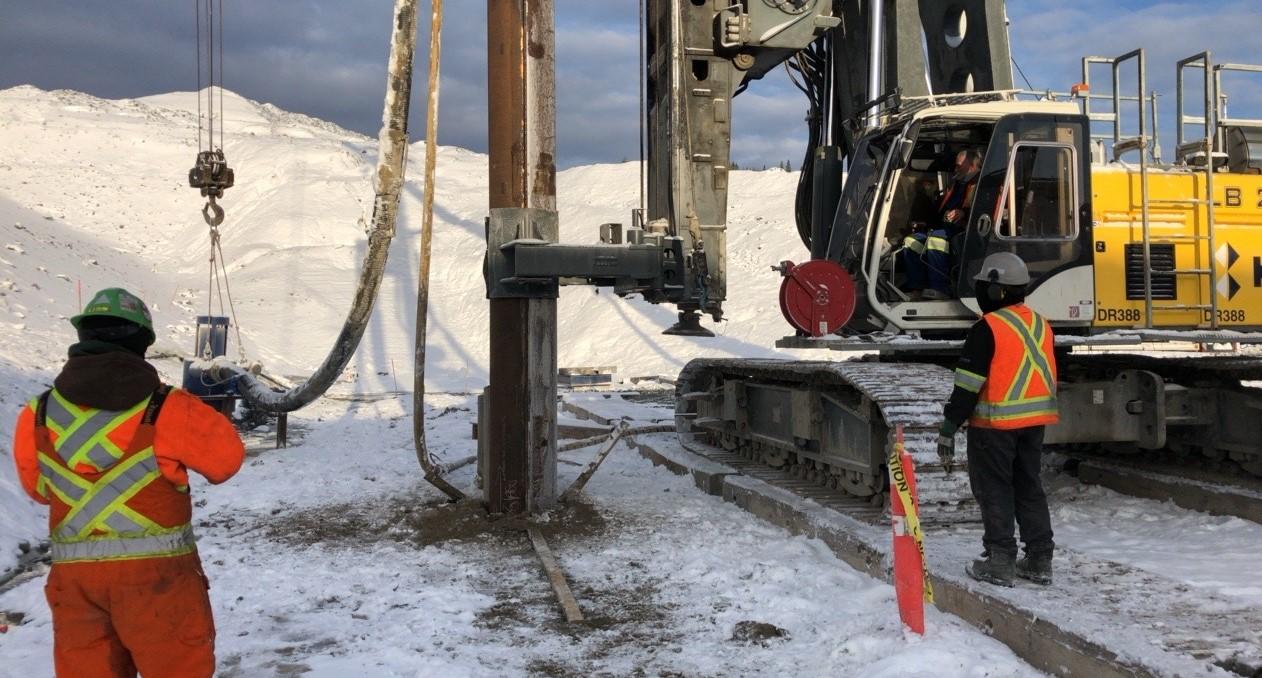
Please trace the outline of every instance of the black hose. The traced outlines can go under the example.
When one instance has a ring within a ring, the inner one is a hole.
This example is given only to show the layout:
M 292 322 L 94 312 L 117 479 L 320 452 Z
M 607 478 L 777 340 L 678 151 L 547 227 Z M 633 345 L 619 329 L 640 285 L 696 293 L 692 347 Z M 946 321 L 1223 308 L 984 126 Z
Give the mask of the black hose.
M 812 250 L 812 233 L 813 175 L 816 149 L 827 142 L 826 134 L 829 124 L 829 107 L 831 96 L 830 77 L 831 41 L 828 36 L 823 36 L 801 51 L 786 63 L 792 81 L 807 98 L 809 106 L 807 116 L 808 139 L 803 160 L 800 167 L 799 180 L 795 198 L 795 221 L 800 238 L 808 250 Z
M 323 395 L 342 372 L 355 352 L 368 324 L 386 265 L 390 243 L 394 235 L 400 194 L 403 186 L 408 137 L 407 128 L 417 21 L 416 0 L 396 0 L 393 31 L 376 176 L 376 192 L 369 243 L 352 306 L 341 331 L 325 360 L 306 381 L 286 391 L 274 391 L 244 368 L 224 361 L 216 361 L 213 374 L 217 378 L 238 377 L 237 387 L 243 398 L 256 408 L 269 412 L 290 412 L 301 408 Z

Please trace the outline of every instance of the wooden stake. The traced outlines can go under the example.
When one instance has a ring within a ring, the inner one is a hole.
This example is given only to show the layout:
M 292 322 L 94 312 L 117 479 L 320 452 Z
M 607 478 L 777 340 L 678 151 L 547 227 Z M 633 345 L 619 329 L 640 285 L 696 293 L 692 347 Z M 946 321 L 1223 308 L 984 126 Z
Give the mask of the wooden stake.
M 561 570 L 543 536 L 536 526 L 528 525 L 527 531 L 532 544 L 542 563 L 551 585 L 565 614 L 567 623 L 580 622 L 584 620 L 582 613 Z

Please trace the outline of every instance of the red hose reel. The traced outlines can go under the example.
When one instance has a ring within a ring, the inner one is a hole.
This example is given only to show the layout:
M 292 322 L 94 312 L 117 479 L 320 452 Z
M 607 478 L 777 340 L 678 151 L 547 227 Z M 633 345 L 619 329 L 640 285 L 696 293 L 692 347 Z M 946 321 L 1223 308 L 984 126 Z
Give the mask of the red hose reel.
M 857 302 L 856 287 L 849 273 L 837 263 L 826 260 L 811 260 L 799 265 L 786 260 L 777 268 L 784 277 L 778 296 L 784 317 L 799 333 L 814 337 L 824 336 L 836 332 L 852 318 Z

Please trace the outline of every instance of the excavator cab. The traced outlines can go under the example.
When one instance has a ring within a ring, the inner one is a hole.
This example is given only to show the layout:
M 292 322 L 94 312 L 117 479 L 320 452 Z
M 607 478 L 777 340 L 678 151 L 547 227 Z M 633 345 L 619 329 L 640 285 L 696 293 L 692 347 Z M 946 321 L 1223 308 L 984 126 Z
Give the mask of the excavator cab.
M 1071 309 L 1093 296 L 1092 251 L 1081 243 L 1091 242 L 1089 151 L 1086 119 L 1072 104 L 1002 100 L 928 107 L 867 136 L 855 149 L 867 154 L 866 163 L 858 153 L 844 191 L 830 255 L 856 277 L 865 313 L 855 313 L 852 330 L 894 329 L 951 335 L 960 333 L 977 320 L 978 308 L 971 282 L 986 255 L 1004 250 L 1020 255 L 1031 268 L 1030 303 L 1054 320 L 1089 322 L 1090 318 L 1073 318 Z M 950 292 L 947 299 L 915 300 L 906 292 L 905 249 L 909 235 L 929 229 L 948 234 L 946 244 L 935 244 L 947 249 Z M 942 197 L 951 189 L 955 157 L 973 149 L 983 158 L 966 216 L 955 224 L 942 225 Z

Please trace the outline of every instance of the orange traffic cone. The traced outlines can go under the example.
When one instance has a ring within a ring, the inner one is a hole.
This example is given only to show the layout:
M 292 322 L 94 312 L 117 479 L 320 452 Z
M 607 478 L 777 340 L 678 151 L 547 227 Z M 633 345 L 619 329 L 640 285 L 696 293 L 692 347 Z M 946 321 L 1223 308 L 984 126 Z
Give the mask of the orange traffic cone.
M 890 494 L 893 534 L 894 583 L 900 618 L 913 632 L 924 635 L 924 604 L 926 600 L 932 602 L 932 591 L 927 582 L 923 550 L 923 541 L 918 516 L 918 503 L 912 458 L 905 451 L 902 426 L 898 426 L 896 433 L 896 444 L 889 461 L 891 488 Z

